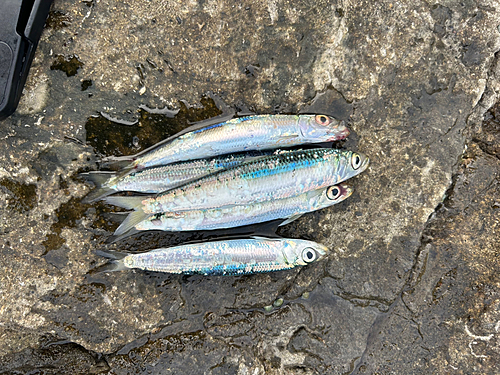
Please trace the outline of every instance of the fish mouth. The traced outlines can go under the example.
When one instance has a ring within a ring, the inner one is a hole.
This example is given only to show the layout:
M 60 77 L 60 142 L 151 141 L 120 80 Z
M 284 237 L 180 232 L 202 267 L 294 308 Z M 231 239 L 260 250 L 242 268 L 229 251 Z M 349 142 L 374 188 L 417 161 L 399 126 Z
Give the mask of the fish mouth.
M 339 129 L 336 130 L 335 134 L 331 137 L 327 139 L 327 142 L 331 142 L 344 139 L 348 137 L 350 133 L 349 129 L 343 125 L 339 125 Z
M 367 157 L 365 157 L 359 169 L 358 168 L 359 173 L 360 173 L 366 170 L 368 167 L 370 163 L 370 159 Z
M 343 190 L 343 195 L 345 195 L 347 199 L 347 197 L 351 196 L 354 191 L 354 190 L 350 185 L 343 183 L 341 184 L 340 184 Z
M 328 247 L 322 244 L 317 244 L 315 248 L 316 251 L 318 252 L 319 256 L 318 260 L 321 259 L 326 256 L 329 251 Z

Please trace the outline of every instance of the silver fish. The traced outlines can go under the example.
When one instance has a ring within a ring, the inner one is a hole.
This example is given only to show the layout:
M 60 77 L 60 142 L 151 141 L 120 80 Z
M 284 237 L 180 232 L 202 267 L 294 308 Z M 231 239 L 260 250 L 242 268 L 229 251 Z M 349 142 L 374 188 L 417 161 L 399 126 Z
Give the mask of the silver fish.
M 279 150 L 255 151 L 244 152 L 227 155 L 222 155 L 211 158 L 184 161 L 166 165 L 151 167 L 135 171 L 129 174 L 124 175 L 116 172 L 98 171 L 89 172 L 79 174 L 84 178 L 91 181 L 96 185 L 96 189 L 87 195 L 83 201 L 85 203 L 96 201 L 116 192 L 129 191 L 144 193 L 159 193 L 176 187 L 188 182 L 202 177 L 220 170 L 226 169 L 257 158 L 274 154 L 285 153 L 290 151 L 277 149 Z
M 328 207 L 341 202 L 349 197 L 354 189 L 343 183 L 338 185 L 312 191 L 289 198 L 261 202 L 250 205 L 241 205 L 210 209 L 163 213 L 154 215 L 135 225 L 131 232 L 126 233 L 122 238 L 140 231 L 149 230 L 178 231 L 209 230 L 229 228 L 254 224 L 279 219 L 288 219 L 279 225 L 284 225 L 296 219 L 306 213 Z
M 196 274 L 216 276 L 229 275 L 241 275 L 276 271 L 289 269 L 299 266 L 303 266 L 323 258 L 328 250 L 324 245 L 311 241 L 296 239 L 272 239 L 255 237 L 251 239 L 246 239 L 215 241 L 196 244 L 189 244 L 166 248 L 157 249 L 144 253 L 127 255 L 117 252 L 100 252 L 100 254 L 114 259 L 105 271 L 117 271 L 129 268 L 136 268 L 144 270 L 191 275 Z
M 343 139 L 349 135 L 349 131 L 343 122 L 326 115 L 255 115 L 232 119 L 226 122 L 200 127 L 189 128 L 136 155 L 122 157 L 108 158 L 103 161 L 119 162 L 130 161 L 125 170 L 140 169 L 160 165 L 164 165 L 180 161 L 205 158 L 242 151 L 260 150 L 299 145 L 306 143 L 315 143 L 328 142 Z
M 207 209 L 228 206 L 251 204 L 266 201 L 291 197 L 310 191 L 337 184 L 362 172 L 368 167 L 369 159 L 364 155 L 348 151 L 321 148 L 316 149 L 292 152 L 260 158 L 223 171 L 217 172 L 163 193 L 150 197 L 127 197 L 119 196 L 106 198 L 107 202 L 115 205 L 134 210 L 120 226 L 114 234 L 118 235 L 124 233 L 149 216 L 157 213 Z

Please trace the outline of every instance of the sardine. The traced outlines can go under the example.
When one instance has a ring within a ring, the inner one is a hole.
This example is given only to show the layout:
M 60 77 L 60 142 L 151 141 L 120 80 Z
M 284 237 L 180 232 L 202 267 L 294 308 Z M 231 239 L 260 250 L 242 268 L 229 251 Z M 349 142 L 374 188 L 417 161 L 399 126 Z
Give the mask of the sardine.
M 238 205 L 246 205 L 266 201 L 291 197 L 310 191 L 337 184 L 350 178 L 364 171 L 368 166 L 369 160 L 365 155 L 347 151 L 320 148 L 309 150 L 297 151 L 264 157 L 240 165 L 229 169 L 217 172 L 152 197 L 137 197 L 115 196 L 106 198 L 107 202 L 124 208 L 137 210 L 129 215 L 116 231 L 116 235 L 124 233 L 149 216 L 157 213 L 207 209 Z
M 165 165 L 180 161 L 205 158 L 242 151 L 261 150 L 293 146 L 308 143 L 330 142 L 346 138 L 350 132 L 343 122 L 326 115 L 255 115 L 232 119 L 226 122 L 200 127 L 189 128 L 133 156 L 118 157 L 105 159 L 104 161 L 118 162 L 131 161 L 125 170 L 145 168 L 160 165 Z
M 279 225 L 284 225 L 295 220 L 304 214 L 340 203 L 352 194 L 353 189 L 343 182 L 342 184 L 312 191 L 289 198 L 260 202 L 250 205 L 241 205 L 201 210 L 183 211 L 176 213 L 171 212 L 156 214 L 135 225 L 134 229 L 127 233 L 117 240 L 141 231 L 150 230 L 177 231 L 210 230 L 239 227 L 279 219 L 288 219 Z
M 176 246 L 174 247 L 157 249 L 144 253 L 126 255 L 118 252 L 100 252 L 100 254 L 113 259 L 105 271 L 117 271 L 132 268 L 145 270 L 189 275 L 198 274 L 209 276 L 240 275 L 269 272 L 289 269 L 299 266 L 303 266 L 323 258 L 329 250 L 323 245 L 312 241 L 297 239 L 272 239 L 255 237 L 250 239 L 226 240 Z
M 279 150 L 255 151 L 244 152 L 226 155 L 222 155 L 211 158 L 184 161 L 166 165 L 151 167 L 135 171 L 129 174 L 124 175 L 116 172 L 96 171 L 79 174 L 84 178 L 93 182 L 97 187 L 87 195 L 83 201 L 85 203 L 96 201 L 116 192 L 129 191 L 143 193 L 159 193 L 176 187 L 209 174 L 238 165 L 245 162 L 264 156 L 281 153 L 285 153 L 290 151 L 277 149 Z

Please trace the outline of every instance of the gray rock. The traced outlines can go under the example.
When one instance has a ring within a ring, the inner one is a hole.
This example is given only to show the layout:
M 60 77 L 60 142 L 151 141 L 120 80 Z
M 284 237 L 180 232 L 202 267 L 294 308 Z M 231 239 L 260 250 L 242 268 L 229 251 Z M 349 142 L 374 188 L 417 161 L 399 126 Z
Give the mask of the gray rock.
M 500 327 L 498 286 L 499 138 L 498 99 L 500 88 L 497 54 L 500 49 L 499 6 L 494 2 L 461 2 L 281 1 L 253 2 L 75 1 L 56 0 L 36 55 L 18 112 L 0 124 L 0 361 L 3 372 L 90 373 L 311 374 L 380 373 L 498 373 Z M 80 203 L 91 187 L 77 178 L 77 172 L 96 169 L 100 154 L 133 154 L 201 119 L 249 109 L 259 113 L 323 112 L 348 121 L 352 135 L 337 146 L 361 151 L 371 158 L 371 167 L 352 181 L 356 193 L 342 204 L 303 217 L 279 230 L 280 235 L 316 240 L 327 244 L 332 251 L 325 261 L 288 272 L 232 278 L 183 277 L 135 270 L 111 274 L 93 273 L 105 261 L 94 252 L 104 248 L 134 252 L 212 237 L 210 233 L 148 233 L 109 245 L 105 243 L 117 224 L 108 219 L 113 207 Z M 214 93 L 230 108 L 218 108 Z M 284 304 L 264 309 L 280 298 Z

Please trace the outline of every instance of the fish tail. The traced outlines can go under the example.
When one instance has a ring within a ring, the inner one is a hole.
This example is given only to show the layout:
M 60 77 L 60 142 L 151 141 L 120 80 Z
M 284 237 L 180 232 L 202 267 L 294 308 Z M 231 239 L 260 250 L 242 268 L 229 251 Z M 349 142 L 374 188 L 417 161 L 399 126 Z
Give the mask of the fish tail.
M 122 253 L 118 251 L 109 250 L 107 251 L 98 250 L 96 253 L 98 255 L 109 259 L 109 262 L 93 270 L 92 269 L 92 273 L 113 272 L 128 269 L 125 265 L 123 259 L 129 254 Z
M 116 172 L 106 171 L 92 171 L 90 172 L 80 173 L 79 176 L 83 178 L 87 181 L 89 181 L 93 183 L 96 187 L 100 187 L 110 180 L 111 178 L 116 177 L 117 173 Z
M 106 157 L 101 160 L 101 168 L 107 168 L 115 170 L 129 170 L 134 168 L 135 166 L 134 162 L 136 158 L 134 154 L 130 156 L 119 156 L 121 157 L 114 156 Z
M 115 231 L 114 235 L 118 236 L 123 234 L 134 228 L 137 224 L 151 216 L 151 214 L 144 212 L 142 203 L 145 198 L 144 196 L 136 196 L 132 197 L 122 196 L 112 196 L 105 199 L 107 203 L 111 204 L 127 209 L 133 210 Z
M 96 183 L 97 188 L 91 191 L 82 199 L 82 203 L 91 203 L 103 199 L 109 195 L 116 193 L 116 190 L 106 186 L 100 186 Z M 94 178 L 95 176 L 91 177 Z
M 113 196 L 105 198 L 106 203 L 110 204 L 127 209 L 136 211 L 141 210 L 143 206 L 142 201 L 148 197 L 142 196 Z
M 114 189 L 106 188 L 99 188 L 94 190 L 93 190 L 86 195 L 82 200 L 82 203 L 86 204 L 95 202 L 104 198 L 116 192 Z
M 116 230 L 114 233 L 115 236 L 119 236 L 124 234 L 135 229 L 135 225 L 147 219 L 152 214 L 148 214 L 141 210 L 137 210 L 139 211 L 134 211 L 130 213 L 127 217 Z
M 117 174 L 113 172 L 88 172 L 78 174 L 87 181 L 92 182 L 97 188 L 93 190 L 82 200 L 82 203 L 91 203 L 101 199 L 116 192 L 116 190 L 111 188 L 106 185 L 109 181 L 117 176 Z
M 96 250 L 96 254 L 105 258 L 112 260 L 117 260 L 115 261 L 121 260 L 127 256 L 129 254 L 118 251 L 112 250 L 105 250 L 107 251 L 101 250 Z
M 117 223 L 121 223 L 126 219 L 126 215 L 128 215 L 128 212 L 107 212 L 102 214 L 103 217 Z

